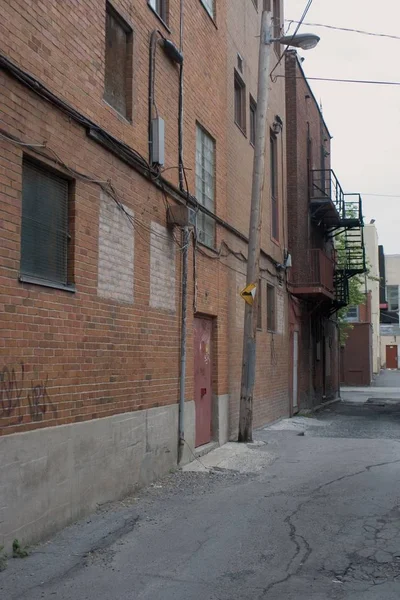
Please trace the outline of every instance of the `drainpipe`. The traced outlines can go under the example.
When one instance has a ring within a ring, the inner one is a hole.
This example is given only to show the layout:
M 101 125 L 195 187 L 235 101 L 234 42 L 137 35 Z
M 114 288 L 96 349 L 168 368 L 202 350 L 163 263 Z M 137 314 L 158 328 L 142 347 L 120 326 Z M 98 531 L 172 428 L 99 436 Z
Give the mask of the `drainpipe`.
M 180 351 L 181 355 L 180 364 L 180 386 L 179 409 L 179 430 L 178 453 L 178 464 L 182 460 L 184 441 L 185 443 L 184 419 L 185 397 L 186 360 L 187 323 L 187 306 L 188 272 L 188 260 L 190 236 L 190 232 L 189 227 L 184 227 L 182 233 L 182 304 L 181 327 L 181 347 Z
M 183 161 L 183 108 L 184 80 L 183 61 L 179 68 L 179 106 L 178 129 L 178 154 L 179 176 L 179 187 L 181 191 L 185 191 L 185 177 Z M 180 0 L 180 47 L 179 45 L 180 52 L 183 56 L 183 45 L 184 23 L 184 0 Z

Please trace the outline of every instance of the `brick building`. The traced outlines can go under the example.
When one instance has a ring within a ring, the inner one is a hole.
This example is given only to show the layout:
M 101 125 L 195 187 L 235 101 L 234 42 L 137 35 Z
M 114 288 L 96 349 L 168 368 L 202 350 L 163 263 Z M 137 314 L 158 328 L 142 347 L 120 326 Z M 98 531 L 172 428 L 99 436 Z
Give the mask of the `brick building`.
M 365 271 L 365 253 L 363 237 L 362 203 L 358 194 L 345 194 L 331 167 L 331 137 L 320 108 L 305 77 L 297 52 L 289 51 L 286 55 L 286 86 L 288 213 L 288 245 L 292 265 L 288 274 L 290 343 L 290 370 L 291 410 L 296 413 L 300 408 L 311 407 L 337 396 L 339 391 L 339 346 L 338 331 L 335 313 L 349 302 L 348 282 L 351 277 Z
M 351 327 L 348 331 L 345 343 L 341 345 L 341 359 L 340 363 L 341 373 L 341 383 L 348 386 L 370 386 L 373 376 L 373 337 L 374 331 L 373 322 L 372 299 L 372 292 L 368 290 L 363 304 L 349 307 L 347 315 L 347 321 Z
M 188 250 L 187 357 L 186 363 L 183 460 L 188 460 L 195 447 L 213 441 L 221 444 L 237 434 L 237 424 L 244 306 L 238 292 L 243 285 L 247 250 L 258 45 L 261 11 L 254 2 L 199 0 L 181 2 L 177 0 L 94 0 L 63 3 L 53 0 L 35 3 L 6 0 L 2 5 L 2 34 L 0 40 L 0 160 L 2 245 L 0 249 L 1 309 L 0 441 L 2 468 L 0 542 L 35 541 L 109 500 L 119 498 L 177 464 L 180 381 L 183 254 Z M 286 249 L 285 110 L 283 77 L 272 84 L 262 246 L 255 426 L 288 414 L 287 347 L 287 301 L 282 268 Z M 198 220 L 187 247 L 175 222 L 188 223 Z M 273 1 L 275 29 L 283 23 L 283 2 Z M 284 64 L 278 65 L 277 74 L 284 74 Z

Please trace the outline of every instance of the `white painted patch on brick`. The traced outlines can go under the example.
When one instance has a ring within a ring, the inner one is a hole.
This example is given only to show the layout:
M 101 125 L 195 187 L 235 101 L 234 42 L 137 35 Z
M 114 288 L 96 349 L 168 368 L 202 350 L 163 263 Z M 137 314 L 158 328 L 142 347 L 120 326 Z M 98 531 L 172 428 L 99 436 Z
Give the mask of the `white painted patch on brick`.
M 243 298 L 239 295 L 246 285 L 246 276 L 240 273 L 236 273 L 236 327 L 242 329 L 244 328 L 245 300 L 244 302 Z
M 134 230 L 126 215 L 106 193 L 102 191 L 100 197 L 99 228 L 98 280 L 98 296 L 122 302 L 133 303 L 134 285 Z M 133 216 L 132 211 L 124 207 L 127 212 Z
M 151 307 L 175 312 L 175 248 L 172 236 L 166 228 L 155 222 L 151 222 L 150 247 L 150 305 Z
M 285 334 L 285 305 L 283 291 L 277 288 L 276 294 L 277 302 L 277 334 Z

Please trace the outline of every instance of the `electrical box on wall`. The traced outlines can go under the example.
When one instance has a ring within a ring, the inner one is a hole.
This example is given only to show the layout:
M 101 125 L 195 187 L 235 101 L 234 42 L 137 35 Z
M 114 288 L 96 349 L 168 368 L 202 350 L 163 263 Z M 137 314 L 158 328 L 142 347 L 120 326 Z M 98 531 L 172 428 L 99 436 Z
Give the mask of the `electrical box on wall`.
M 163 119 L 158 117 L 153 119 L 151 125 L 152 136 L 151 153 L 151 158 L 152 164 L 157 164 L 163 167 L 165 160 L 165 123 Z
M 167 220 L 169 225 L 173 226 L 175 225 L 181 227 L 195 227 L 196 223 L 196 214 L 195 210 L 187 206 L 183 205 L 173 205 L 168 207 Z

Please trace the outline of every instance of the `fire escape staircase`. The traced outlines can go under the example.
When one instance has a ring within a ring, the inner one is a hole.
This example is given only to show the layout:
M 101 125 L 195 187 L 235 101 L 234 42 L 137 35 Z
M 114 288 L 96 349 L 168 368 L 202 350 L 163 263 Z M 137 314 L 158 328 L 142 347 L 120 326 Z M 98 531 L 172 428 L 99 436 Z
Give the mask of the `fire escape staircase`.
M 312 221 L 317 225 L 325 228 L 327 238 L 337 238 L 340 249 L 337 253 L 337 257 L 334 277 L 335 299 L 332 304 L 331 313 L 335 312 L 349 303 L 349 280 L 353 277 L 366 272 L 366 260 L 363 229 L 362 200 L 360 194 L 345 194 L 336 176 L 332 170 L 312 170 L 310 181 L 310 206 Z

